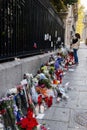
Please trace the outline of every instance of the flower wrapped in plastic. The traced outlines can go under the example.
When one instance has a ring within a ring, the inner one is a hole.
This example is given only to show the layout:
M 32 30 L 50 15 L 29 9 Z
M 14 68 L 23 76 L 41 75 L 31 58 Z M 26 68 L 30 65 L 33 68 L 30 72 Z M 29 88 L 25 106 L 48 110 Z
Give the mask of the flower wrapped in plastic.
M 53 97 L 51 96 L 47 97 L 49 96 L 45 97 L 44 99 L 46 103 L 47 107 L 51 107 L 53 103 Z
M 21 128 L 25 130 L 25 129 L 28 130 L 32 130 L 36 129 L 36 128 L 38 124 L 38 123 L 35 117 L 33 117 L 33 111 L 30 107 L 27 112 L 27 116 L 24 118 L 19 122 L 16 123 L 21 127 Z
M 59 61 L 57 59 L 54 64 L 54 66 L 56 70 L 59 69 Z
M 24 90 L 22 85 L 19 85 L 15 88 L 17 88 L 17 93 L 14 97 L 15 103 L 17 105 L 18 109 L 20 109 L 21 110 L 23 114 L 27 114 L 25 112 L 27 109 L 27 105 L 26 94 Z
M 2 102 L 0 99 L 0 113 L 2 114 L 4 123 L 6 129 L 8 129 L 8 127 L 12 127 L 10 128 L 13 129 L 15 128 L 15 119 L 13 111 L 13 106 L 14 102 L 13 97 L 6 97 L 2 99 Z
M 38 93 L 38 94 L 42 94 L 44 97 L 48 96 L 47 92 L 47 88 L 45 87 L 46 88 L 42 88 L 38 86 L 37 85 L 36 90 Z
M 56 69 L 55 75 L 56 73 L 57 80 L 59 80 L 61 84 L 62 82 L 63 70 L 62 69 L 58 69 L 57 71 Z
M 35 86 L 33 86 L 30 88 L 32 100 L 35 104 L 38 102 L 38 94 L 35 88 Z
M 54 68 L 55 70 L 54 66 L 51 65 L 49 69 L 50 78 L 52 78 L 49 80 L 54 79 Z

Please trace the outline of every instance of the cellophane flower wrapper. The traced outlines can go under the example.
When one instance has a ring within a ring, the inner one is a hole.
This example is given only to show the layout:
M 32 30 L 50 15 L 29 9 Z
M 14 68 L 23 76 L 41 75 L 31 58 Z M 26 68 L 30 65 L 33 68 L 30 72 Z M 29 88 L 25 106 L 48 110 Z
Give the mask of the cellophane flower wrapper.
M 3 110 L 5 110 L 4 114 L 3 112 L 2 114 L 4 122 L 4 125 L 6 129 L 10 126 L 13 130 L 15 126 L 15 119 L 13 110 L 13 106 L 14 102 L 13 98 L 6 98 L 8 97 L 4 98 L 3 99 L 1 103 L 1 106 Z
M 34 84 L 31 89 L 31 94 L 33 102 L 36 103 L 38 102 L 38 92 L 37 94 Z

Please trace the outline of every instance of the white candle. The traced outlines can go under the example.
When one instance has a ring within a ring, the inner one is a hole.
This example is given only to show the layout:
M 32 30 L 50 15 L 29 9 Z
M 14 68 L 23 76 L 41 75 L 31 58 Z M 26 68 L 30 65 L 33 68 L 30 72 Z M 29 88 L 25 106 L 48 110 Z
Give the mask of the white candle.
M 44 106 L 42 105 L 40 105 L 40 113 L 42 113 L 43 115 L 44 111 Z
M 37 130 L 41 130 L 40 127 L 41 126 L 40 123 L 37 127 Z
M 36 115 L 40 114 L 39 113 L 39 106 L 38 104 L 35 108 Z

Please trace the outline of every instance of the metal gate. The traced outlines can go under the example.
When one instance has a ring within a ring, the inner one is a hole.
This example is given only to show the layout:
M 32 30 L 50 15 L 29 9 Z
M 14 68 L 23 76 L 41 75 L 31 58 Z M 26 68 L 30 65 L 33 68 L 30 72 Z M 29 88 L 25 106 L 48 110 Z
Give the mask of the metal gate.
M 62 21 L 59 18 L 55 13 L 48 2 L 47 6 L 45 1 L 45 5 L 43 1 L 44 0 L 0 0 L 0 61 L 7 60 L 5 59 L 10 59 L 16 57 L 23 57 L 29 55 L 37 54 L 42 52 L 42 50 L 44 51 L 49 50 L 53 50 L 54 46 L 54 42 L 56 37 L 60 36 L 63 42 L 64 40 L 64 29 Z M 49 6 L 50 8 L 47 7 Z M 47 1 L 49 0 L 45 0 Z

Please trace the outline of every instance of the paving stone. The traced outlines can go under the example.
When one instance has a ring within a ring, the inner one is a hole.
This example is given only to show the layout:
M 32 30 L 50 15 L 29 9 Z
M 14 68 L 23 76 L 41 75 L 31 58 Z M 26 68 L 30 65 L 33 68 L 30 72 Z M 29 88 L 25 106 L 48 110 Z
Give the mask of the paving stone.
M 67 127 L 69 125 L 63 122 L 56 122 L 56 125 L 55 130 L 67 130 Z M 52 128 L 52 130 L 53 130 L 53 129 Z
M 78 127 L 74 127 L 76 128 L 68 128 L 68 130 L 87 130 L 87 128 L 81 128 L 81 129 Z
M 50 129 L 48 130 L 67 130 L 68 126 L 68 123 L 61 122 L 55 121 L 44 120 L 40 121 L 41 124 L 45 124 L 45 127 L 48 128 Z
M 75 81 L 73 80 L 69 83 L 72 85 L 78 85 L 76 86 L 86 85 L 86 81 Z
M 72 75 L 71 77 L 73 78 L 69 79 L 71 78 L 65 79 L 64 78 L 62 84 L 64 84 L 68 82 L 66 81 L 70 82 L 70 85 L 79 85 L 77 86 L 81 85 L 79 86 L 83 85 L 86 85 L 87 84 L 86 79 L 87 78 L 82 79 L 84 78 L 81 79 L 81 76 L 79 79 L 75 78 L 76 77 Z M 85 77 L 85 76 L 84 75 L 84 77 Z
M 78 113 L 80 113 L 84 112 L 82 113 L 87 112 L 87 110 L 79 109 L 71 109 L 70 114 L 70 118 L 68 128 L 73 128 L 70 130 L 74 129 L 78 129 L 76 128 L 83 130 L 87 129 L 86 127 L 79 124 L 78 123 L 76 119 L 76 117 Z
M 70 92 L 66 93 L 66 94 L 70 97 L 66 100 L 61 99 L 63 100 L 58 103 L 55 101 L 56 103 L 52 105 L 58 107 L 71 108 L 77 108 L 78 106 L 77 107 L 78 102 L 78 98 L 79 92 L 78 92 L 71 90 Z
M 79 107 L 86 109 L 87 107 L 87 92 L 80 92 L 79 97 L 79 102 L 78 103 Z
M 63 108 L 51 107 L 45 114 L 44 118 L 42 119 L 47 119 L 57 121 L 61 121 L 68 122 L 69 120 L 69 109 L 65 108 Z
M 64 75 L 63 80 L 68 81 L 72 81 L 72 78 L 75 82 L 77 80 L 81 80 L 81 76 L 79 77 L 80 76 L 74 77 L 76 76 L 72 76 L 68 75 L 70 76 L 65 76 Z M 83 80 L 83 75 L 82 78 Z M 84 77 L 85 79 L 85 76 Z
M 85 76 L 86 82 L 86 87 L 87 85 L 87 80 Z
M 85 85 L 73 85 L 70 87 L 74 90 L 81 92 L 86 92 L 87 90 L 87 86 Z

